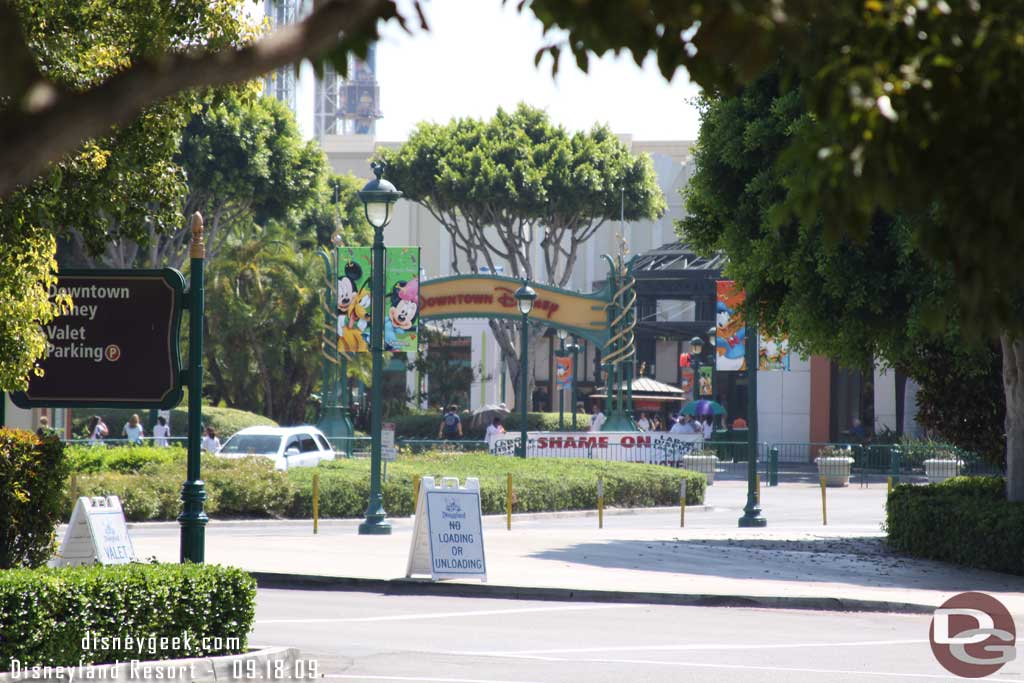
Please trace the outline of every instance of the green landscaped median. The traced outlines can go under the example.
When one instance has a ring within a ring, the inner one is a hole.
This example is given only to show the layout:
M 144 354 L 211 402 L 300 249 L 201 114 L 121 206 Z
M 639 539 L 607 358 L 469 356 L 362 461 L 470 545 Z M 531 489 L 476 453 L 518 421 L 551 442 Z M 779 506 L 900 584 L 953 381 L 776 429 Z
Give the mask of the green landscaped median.
M 685 477 L 687 504 L 701 504 L 704 499 L 706 480 L 702 474 L 662 466 L 592 460 L 498 457 L 484 453 L 454 454 L 401 455 L 397 462 L 388 463 L 383 490 L 385 508 L 391 516 L 404 516 L 413 513 L 413 476 L 444 476 L 480 478 L 483 513 L 496 514 L 505 510 L 508 473 L 513 477 L 513 512 L 529 512 L 595 509 L 597 477 L 604 478 L 604 505 L 615 507 L 678 505 L 680 483 Z M 296 468 L 286 473 L 273 471 L 269 461 L 262 458 L 225 459 L 205 455 L 203 462 L 203 475 L 209 496 L 206 508 L 212 518 L 278 517 L 307 518 L 312 516 L 312 479 L 315 471 L 320 475 L 320 515 L 324 517 L 363 517 L 369 494 L 369 461 L 365 459 L 340 460 L 322 463 L 318 468 Z M 78 457 L 91 471 L 75 474 L 68 493 L 74 495 L 119 495 L 129 521 L 176 520 L 185 466 L 183 456 L 168 461 L 164 453 L 153 453 L 153 461 L 145 464 L 109 448 L 98 464 L 94 458 Z M 70 496 L 65 506 L 70 515 Z
M 531 512 L 594 509 L 597 505 L 596 490 L 598 477 L 604 478 L 604 505 L 618 507 L 638 507 L 679 504 L 680 483 L 685 477 L 688 504 L 703 504 L 706 484 L 704 475 L 663 466 L 578 459 L 539 458 L 522 459 L 481 454 L 431 454 L 406 456 L 388 465 L 384 493 L 384 507 L 393 517 L 413 514 L 413 476 L 457 476 L 462 484 L 467 476 L 480 479 L 483 514 L 497 514 L 505 511 L 508 473 L 513 475 L 513 512 Z M 359 517 L 364 513 L 369 489 L 367 460 L 342 460 L 322 464 L 317 470 L 320 475 L 320 514 L 325 517 Z M 299 491 L 293 515 L 303 517 L 311 516 L 312 468 L 289 471 L 289 478 Z

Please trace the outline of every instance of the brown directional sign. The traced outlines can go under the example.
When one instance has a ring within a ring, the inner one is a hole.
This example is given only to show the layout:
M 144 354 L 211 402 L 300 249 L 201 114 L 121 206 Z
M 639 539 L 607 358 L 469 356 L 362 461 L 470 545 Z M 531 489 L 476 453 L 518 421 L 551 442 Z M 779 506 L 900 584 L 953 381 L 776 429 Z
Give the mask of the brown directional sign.
M 169 408 L 178 405 L 183 395 L 180 379 L 179 336 L 185 283 L 182 273 L 173 269 L 156 270 L 74 270 L 61 273 L 50 295 L 66 294 L 71 297 L 72 309 L 44 326 L 47 342 L 47 353 L 37 364 L 44 372 L 42 377 L 31 377 L 27 391 L 12 393 L 12 400 L 20 407 L 52 406 L 57 407 L 134 407 Z

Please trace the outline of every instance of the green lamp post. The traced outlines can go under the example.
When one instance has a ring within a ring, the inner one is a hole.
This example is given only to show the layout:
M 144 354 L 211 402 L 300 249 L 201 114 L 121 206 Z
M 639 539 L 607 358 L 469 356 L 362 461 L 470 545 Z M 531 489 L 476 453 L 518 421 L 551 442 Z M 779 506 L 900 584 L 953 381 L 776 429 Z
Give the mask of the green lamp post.
M 573 335 L 573 341 L 565 347 L 566 351 L 571 354 L 573 358 L 570 397 L 572 412 L 572 428 L 575 432 L 577 421 L 577 390 L 576 383 L 577 359 L 579 353 L 582 349 L 578 343 L 575 335 Z
M 766 527 L 767 523 L 757 498 L 756 485 L 757 443 L 758 424 L 757 413 L 758 334 L 756 324 L 746 321 L 745 358 L 748 378 L 747 399 L 748 445 L 747 492 L 747 502 L 744 508 L 744 514 L 738 521 L 738 527 Z M 757 310 L 753 307 L 749 310 Z
M 559 431 L 564 431 L 564 388 L 560 386 L 558 387 L 559 395 Z M 566 348 L 565 341 L 568 336 L 568 331 L 563 328 L 558 328 L 556 333 L 560 342 L 559 357 L 565 357 L 566 353 Z
M 371 468 L 370 495 L 365 520 L 358 528 L 359 534 L 391 534 L 391 524 L 387 521 L 382 498 L 381 473 L 381 437 L 383 414 L 383 328 L 384 306 L 385 252 L 382 229 L 391 221 L 393 204 L 403 195 L 392 183 L 382 178 L 387 166 L 384 162 L 374 162 L 371 166 L 376 177 L 365 185 L 358 195 L 364 206 L 366 218 L 374 229 L 374 239 L 372 247 L 371 318 L 370 348 L 372 359 L 371 431 Z
M 527 379 L 528 371 L 528 318 L 537 297 L 536 293 L 527 283 L 525 278 L 522 285 L 515 293 L 515 297 L 522 316 L 521 329 L 520 368 L 519 379 L 520 389 L 521 437 L 518 456 L 526 459 L 527 441 L 527 419 L 528 383 Z
M 694 336 L 690 341 L 691 359 L 691 363 L 694 372 L 693 389 L 694 400 L 700 400 L 699 379 L 700 381 L 700 359 L 703 349 L 704 341 L 698 336 Z

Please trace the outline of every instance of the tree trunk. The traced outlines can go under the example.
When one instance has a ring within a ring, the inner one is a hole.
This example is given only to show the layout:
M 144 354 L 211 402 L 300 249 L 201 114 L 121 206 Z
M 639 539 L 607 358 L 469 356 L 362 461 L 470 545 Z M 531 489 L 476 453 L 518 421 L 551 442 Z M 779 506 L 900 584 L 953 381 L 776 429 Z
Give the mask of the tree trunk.
M 1007 464 L 1006 485 L 1007 500 L 1020 502 L 1024 500 L 1024 338 L 1013 339 L 1005 332 L 1000 338 L 1003 355 L 1003 379 L 1006 407 L 1005 427 L 1006 431 L 1006 460 Z

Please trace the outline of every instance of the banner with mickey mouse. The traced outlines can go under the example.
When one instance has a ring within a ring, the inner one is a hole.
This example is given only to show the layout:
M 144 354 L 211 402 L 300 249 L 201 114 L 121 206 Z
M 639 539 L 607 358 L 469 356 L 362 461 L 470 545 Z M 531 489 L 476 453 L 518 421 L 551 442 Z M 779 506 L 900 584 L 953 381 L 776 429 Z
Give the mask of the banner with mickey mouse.
M 387 247 L 385 252 L 384 321 L 384 351 L 415 354 L 417 350 L 419 297 L 419 247 Z M 344 353 L 369 352 L 371 311 L 372 257 L 370 247 L 338 247 L 338 279 L 337 302 L 338 326 L 338 350 Z

